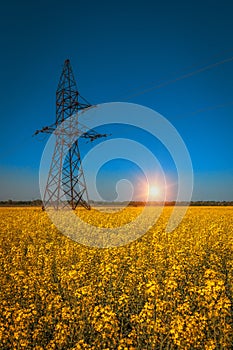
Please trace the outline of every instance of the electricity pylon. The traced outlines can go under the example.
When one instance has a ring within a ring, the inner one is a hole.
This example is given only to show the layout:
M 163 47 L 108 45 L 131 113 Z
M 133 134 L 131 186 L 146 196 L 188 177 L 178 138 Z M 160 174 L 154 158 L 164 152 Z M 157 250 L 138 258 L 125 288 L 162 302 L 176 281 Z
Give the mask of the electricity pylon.
M 35 134 L 41 133 L 54 133 L 56 140 L 48 177 L 43 196 L 43 209 L 50 207 L 57 209 L 68 207 L 74 209 L 80 205 L 90 210 L 89 198 L 82 165 L 78 141 L 72 142 L 73 136 L 89 139 L 92 141 L 98 138 L 108 136 L 105 134 L 99 134 L 92 129 L 89 130 L 78 121 L 77 113 L 82 110 L 91 106 L 85 99 L 80 96 L 77 87 L 70 62 L 67 58 L 64 63 L 63 69 L 56 92 L 56 121 L 53 125 L 45 127 L 35 132 Z M 77 116 L 72 120 L 71 116 Z M 67 154 L 64 153 L 68 150 Z

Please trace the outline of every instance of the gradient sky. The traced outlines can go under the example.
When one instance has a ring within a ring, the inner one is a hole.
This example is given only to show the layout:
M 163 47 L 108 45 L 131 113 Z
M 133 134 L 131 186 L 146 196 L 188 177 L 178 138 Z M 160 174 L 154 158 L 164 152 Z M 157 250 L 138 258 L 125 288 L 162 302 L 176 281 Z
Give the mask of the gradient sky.
M 13 0 L 1 4 L 0 19 L 0 43 L 1 47 L 0 82 L 1 103 L 0 108 L 1 127 L 0 150 L 0 200 L 34 199 L 39 197 L 38 172 L 42 152 L 46 142 L 45 136 L 32 137 L 33 132 L 40 127 L 51 124 L 55 121 L 55 93 L 64 60 L 70 58 L 80 93 L 93 104 L 116 101 L 126 101 L 150 107 L 163 115 L 175 126 L 185 142 L 192 159 L 194 171 L 194 185 L 193 200 L 233 200 L 233 59 L 189 77 L 162 86 L 163 82 L 169 81 L 212 64 L 229 59 L 233 56 L 233 4 L 229 1 L 144 1 L 79 1 L 43 0 L 38 2 Z M 100 189 L 105 197 L 117 168 L 123 175 L 127 168 L 126 163 L 106 164 L 103 169 Z M 161 84 L 159 88 L 149 89 Z M 163 158 L 162 150 L 159 156 Z M 107 185 L 106 178 L 110 179 Z M 119 137 L 121 132 L 117 130 Z

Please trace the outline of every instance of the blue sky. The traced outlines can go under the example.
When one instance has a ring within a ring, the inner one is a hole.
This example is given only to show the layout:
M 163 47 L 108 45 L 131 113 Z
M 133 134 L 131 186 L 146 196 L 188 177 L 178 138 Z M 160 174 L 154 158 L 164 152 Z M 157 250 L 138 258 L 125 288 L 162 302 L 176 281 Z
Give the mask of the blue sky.
M 189 77 L 142 93 L 149 88 L 233 56 L 233 24 L 232 19 L 233 5 L 228 1 L 166 1 L 161 2 L 149 1 L 120 1 L 116 2 L 102 1 L 41 1 L 37 3 L 23 0 L 19 2 L 14 0 L 2 4 L 0 14 L 0 42 L 1 46 L 0 83 L 1 104 L 0 109 L 1 127 L 0 150 L 0 200 L 15 199 L 34 199 L 39 197 L 38 174 L 40 160 L 46 140 L 39 135 L 36 139 L 31 136 L 36 129 L 55 122 L 55 93 L 64 60 L 70 58 L 80 93 L 94 104 L 116 101 L 126 101 L 150 107 L 163 115 L 175 126 L 185 142 L 190 153 L 194 170 L 194 185 L 193 200 L 233 200 L 233 60 Z M 99 179 L 101 193 L 107 192 L 112 183 L 113 175 L 116 167 L 122 175 L 130 178 L 126 164 L 109 164 L 102 169 L 102 183 Z M 161 150 L 160 156 L 162 163 L 166 152 Z M 147 144 L 154 143 L 150 139 Z

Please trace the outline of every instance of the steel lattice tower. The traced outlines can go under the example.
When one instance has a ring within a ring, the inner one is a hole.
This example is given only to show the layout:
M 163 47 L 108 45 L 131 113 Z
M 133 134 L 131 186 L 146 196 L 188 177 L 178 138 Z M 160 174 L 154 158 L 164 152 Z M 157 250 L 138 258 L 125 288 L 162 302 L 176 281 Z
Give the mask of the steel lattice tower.
M 77 139 L 73 144 L 70 144 L 69 118 L 79 112 L 79 110 L 90 107 L 90 104 L 84 99 L 80 97 L 71 66 L 70 61 L 67 59 L 64 63 L 63 69 L 56 92 L 56 121 L 54 125 L 37 130 L 35 134 L 40 132 L 49 133 L 54 133 L 56 136 L 56 140 L 48 177 L 43 197 L 43 209 L 47 206 L 51 206 L 55 209 L 70 207 L 74 210 L 79 204 L 89 210 L 90 208 L 88 194 L 82 165 L 78 141 Z M 88 131 L 80 124 L 76 121 L 75 128 L 76 135 L 84 138 L 88 138 L 92 141 L 97 138 L 108 136 L 105 134 L 98 134 L 92 129 Z M 57 134 L 56 131 L 67 118 L 66 128 L 59 131 Z M 64 155 L 65 149 L 68 149 L 68 154 Z M 65 156 L 64 163 L 61 162 Z M 75 127 L 72 124 L 71 129 Z

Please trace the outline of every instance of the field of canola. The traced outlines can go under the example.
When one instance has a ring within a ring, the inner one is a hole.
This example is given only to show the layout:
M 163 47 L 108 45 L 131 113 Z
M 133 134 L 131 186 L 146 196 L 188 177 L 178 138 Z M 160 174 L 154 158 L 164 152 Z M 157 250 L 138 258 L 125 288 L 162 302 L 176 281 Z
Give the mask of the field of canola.
M 202 350 L 221 349 L 233 349 L 233 207 L 190 207 L 180 226 L 169 234 L 165 233 L 165 226 L 172 208 L 166 207 L 158 222 L 144 236 L 130 244 L 118 248 L 106 249 L 90 248 L 79 244 L 60 234 L 44 212 L 39 208 L 0 208 L 0 215 L 0 350 L 22 349 L 47 350 L 110 349 L 114 350 L 175 349 L 198 349 Z M 140 208 L 127 208 L 121 212 L 108 217 L 119 224 L 138 214 Z M 93 222 L 96 214 L 93 210 L 89 212 L 79 209 L 82 215 Z

